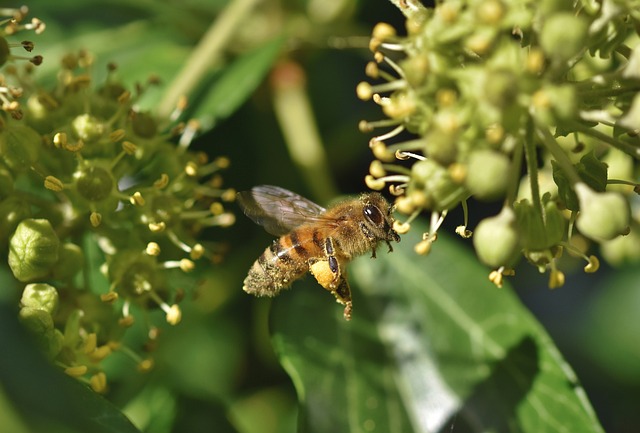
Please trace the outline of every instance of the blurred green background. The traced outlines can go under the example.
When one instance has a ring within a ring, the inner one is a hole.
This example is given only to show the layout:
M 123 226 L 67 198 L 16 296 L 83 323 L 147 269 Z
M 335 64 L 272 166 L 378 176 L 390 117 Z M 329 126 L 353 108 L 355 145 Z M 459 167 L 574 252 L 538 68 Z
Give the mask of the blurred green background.
M 49 372 L 12 319 L 14 298 L 5 267 L 0 272 L 5 301 L 0 334 L 3 392 L 0 396 L 0 430 L 10 432 L 30 431 L 25 419 L 43 417 L 40 431 L 89 431 L 78 411 L 94 419 L 107 418 L 105 431 L 129 431 L 125 420 L 118 420 L 116 406 L 144 432 L 277 432 L 314 431 L 298 418 L 298 391 L 319 385 L 287 375 L 273 349 L 276 345 L 288 374 L 301 371 L 295 359 L 296 348 L 284 347 L 293 341 L 307 348 L 304 335 L 277 334 L 290 327 L 281 323 L 311 293 L 319 293 L 308 316 L 289 319 L 298 326 L 342 333 L 333 322 L 338 306 L 308 278 L 292 291 L 273 301 L 248 296 L 240 290 L 248 268 L 273 238 L 234 208 L 238 221 L 228 229 L 211 229 L 206 236 L 228 248 L 223 262 L 198 271 L 191 292 L 183 305 L 183 322 L 175 327 L 164 326 L 161 341 L 154 355 L 156 369 L 141 375 L 127 358 L 114 353 L 105 367 L 111 384 L 107 399 L 114 404 L 112 413 L 98 396 L 94 406 L 90 396 L 75 397 L 76 383 Z M 376 105 L 357 100 L 354 87 L 365 78 L 364 67 L 371 57 L 366 40 L 374 24 L 383 20 L 402 30 L 404 18 L 390 2 L 381 0 L 342 1 L 268 0 L 256 3 L 199 85 L 199 97 L 193 100 L 194 115 L 202 119 L 204 132 L 192 147 L 213 156 L 228 155 L 232 166 L 223 174 L 225 185 L 241 191 L 260 184 L 279 185 L 326 204 L 326 197 L 365 191 L 364 178 L 372 158 L 367 145 L 369 136 L 358 131 L 358 121 L 381 118 Z M 577 375 L 606 432 L 635 432 L 640 424 L 640 270 L 637 265 L 622 269 L 602 268 L 596 275 L 582 274 L 578 263 L 566 262 L 565 269 L 574 268 L 564 288 L 548 291 L 546 276 L 523 264 L 511 282 L 517 295 L 547 331 Z M 145 81 L 150 74 L 161 77 L 161 86 L 148 92 L 141 106 L 154 109 L 207 29 L 229 2 L 221 0 L 143 1 L 31 0 L 30 12 L 47 23 L 45 34 L 30 37 L 45 60 L 35 75 L 41 84 L 53 83 L 60 56 L 83 48 L 96 55 L 95 82 L 105 79 L 107 62 L 118 63 L 118 77 L 127 84 Z M 240 99 L 242 103 L 212 119 L 209 102 L 216 97 L 208 93 L 233 62 L 270 39 L 276 46 L 269 62 L 286 59 L 296 62 L 302 69 L 311 106 L 326 155 L 329 182 L 314 185 L 292 159 L 273 108 L 274 90 L 267 71 Z M 499 205 L 473 205 L 471 209 L 471 229 L 482 217 L 497 213 Z M 432 259 L 411 255 L 411 241 L 404 242 L 402 255 L 419 272 Z M 356 290 L 355 314 L 372 315 L 383 310 L 364 306 L 364 291 Z M 445 263 L 471 252 L 470 242 L 454 240 L 459 246 L 441 260 Z M 454 417 L 443 426 L 444 431 L 476 431 L 472 426 Z M 361 285 L 376 270 L 358 262 L 353 272 Z M 144 328 L 133 329 L 128 339 L 132 347 L 143 338 Z M 454 211 L 442 231 L 451 233 L 461 217 Z M 353 361 L 357 364 L 370 352 L 361 348 Z M 301 399 L 307 417 L 314 401 Z M 513 430 L 496 423 L 494 431 Z M 386 261 L 390 273 L 399 265 Z M 479 271 L 468 278 L 487 278 Z M 335 426 L 335 431 L 348 431 L 347 426 Z M 359 346 L 343 343 L 342 349 Z M 353 322 L 364 327 L 369 321 Z

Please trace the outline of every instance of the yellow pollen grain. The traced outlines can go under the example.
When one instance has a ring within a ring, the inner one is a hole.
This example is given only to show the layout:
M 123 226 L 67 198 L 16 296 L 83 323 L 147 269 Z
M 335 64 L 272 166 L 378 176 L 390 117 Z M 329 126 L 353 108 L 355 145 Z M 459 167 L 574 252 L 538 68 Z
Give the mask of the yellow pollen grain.
M 154 363 L 153 359 L 148 358 L 141 361 L 138 365 L 138 371 L 143 372 L 147 372 L 153 369 L 154 365 Z
M 91 353 L 96 349 L 97 345 L 97 336 L 95 333 L 92 333 L 88 334 L 84 342 L 83 348 L 83 352 L 86 354 L 90 354 Z
M 533 74 L 539 74 L 543 72 L 545 64 L 545 59 L 544 52 L 539 48 L 531 48 L 529 52 L 525 62 L 525 66 L 527 71 Z
M 106 391 L 106 387 L 107 383 L 106 376 L 104 372 L 99 372 L 91 377 L 90 380 L 90 385 L 93 390 L 98 393 L 103 393 Z
M 375 62 L 372 61 L 368 62 L 365 68 L 365 75 L 371 78 L 377 79 L 379 76 L 379 68 L 378 66 Z
M 373 95 L 373 92 L 371 84 L 367 82 L 361 82 L 357 85 L 356 89 L 356 93 L 359 99 L 363 100 L 365 101 L 370 100 Z
M 132 204 L 136 206 L 144 206 L 146 202 L 142 195 L 139 191 L 136 191 L 129 199 L 131 203 Z
M 501 288 L 502 288 L 503 284 L 503 274 L 500 272 L 495 270 L 490 273 L 488 278 L 496 287 Z
M 107 345 L 104 345 L 97 348 L 92 353 L 88 354 L 89 358 L 94 362 L 98 362 L 103 360 L 104 359 L 112 353 L 111 347 Z
M 197 164 L 196 164 L 193 162 L 188 162 L 185 167 L 185 172 L 188 176 L 193 177 L 197 176 L 198 169 Z
M 164 222 L 161 222 L 157 223 L 149 223 L 148 226 L 149 230 L 154 233 L 158 233 L 163 231 L 166 229 L 166 225 Z
M 374 37 L 372 37 L 369 42 L 369 49 L 370 51 L 375 53 L 378 52 L 378 49 L 382 43 L 382 41 L 381 40 Z
M 124 328 L 127 328 L 133 325 L 134 321 L 134 317 L 130 315 L 123 317 L 118 320 L 118 325 Z
M 93 227 L 98 227 L 101 223 L 102 219 L 102 215 L 100 213 L 96 212 L 92 212 L 90 215 L 90 222 Z
M 231 202 L 235 200 L 237 193 L 235 189 L 231 188 L 229 188 L 222 193 L 221 199 L 226 202 Z
M 111 303 L 118 299 L 118 297 L 119 297 L 117 292 L 110 291 L 110 292 L 100 295 L 100 297 L 101 301 L 107 303 Z
M 169 324 L 173 325 L 177 325 L 181 320 L 181 311 L 178 305 L 174 303 L 169 309 L 166 314 L 166 319 Z
M 73 152 L 77 152 L 81 150 L 84 146 L 84 141 L 79 139 L 79 140 L 74 143 L 71 143 L 67 142 L 64 146 L 63 148 L 68 151 Z
M 210 211 L 212 215 L 219 215 L 223 213 L 224 212 L 224 208 L 222 204 L 218 202 L 215 202 L 210 205 L 209 210 Z
M 149 242 L 145 250 L 146 254 L 150 256 L 157 256 L 160 254 L 161 250 L 159 245 L 155 242 Z
M 467 176 L 467 166 L 461 163 L 455 163 L 451 164 L 447 169 L 452 180 L 454 182 L 458 184 L 462 184 L 465 180 Z
M 546 91 L 542 90 L 538 90 L 540 91 L 535 92 L 532 98 L 532 105 L 537 108 L 548 108 L 551 104 L 551 102 L 549 96 Z
M 66 146 L 67 142 L 67 134 L 63 132 L 59 132 L 54 135 L 53 139 L 53 143 L 56 148 L 63 148 Z
M 422 255 L 427 255 L 430 253 L 432 244 L 431 240 L 427 239 L 421 241 L 414 246 L 414 250 L 417 254 Z
M 414 202 L 406 196 L 400 196 L 395 201 L 396 210 L 401 213 L 406 215 L 410 215 L 414 212 L 416 208 Z
M 456 227 L 455 231 L 456 233 L 457 234 L 463 238 L 467 239 L 471 237 L 472 235 L 472 231 L 469 230 L 463 225 Z
M 47 176 L 44 181 L 44 186 L 45 188 L 53 191 L 58 192 L 62 191 L 64 189 L 64 185 L 63 184 L 57 177 L 53 176 Z
M 109 135 L 109 139 L 110 141 L 115 143 L 120 141 L 125 137 L 126 133 L 124 129 L 119 129 L 112 131 Z
M 362 120 L 358 123 L 358 127 L 359 131 L 364 133 L 373 131 L 374 127 L 368 122 L 364 120 Z
M 372 37 L 377 38 L 381 40 L 385 40 L 396 36 L 396 31 L 394 27 L 387 23 L 379 22 L 374 27 L 372 33 Z
M 395 160 L 395 153 L 389 152 L 385 144 L 379 141 L 372 139 L 370 146 L 372 150 L 375 157 L 383 162 L 391 162 Z
M 563 286 L 565 281 L 565 274 L 558 270 L 552 270 L 550 273 L 549 284 L 549 288 L 552 289 L 558 288 Z
M 222 169 L 225 169 L 229 167 L 230 165 L 230 160 L 228 157 L 222 156 L 221 157 L 217 157 L 214 162 L 216 166 Z
M 79 365 L 75 366 L 67 367 L 64 371 L 66 374 L 72 377 L 79 377 L 84 375 L 87 373 L 88 369 L 86 365 Z
M 369 173 L 376 178 L 383 177 L 386 175 L 386 171 L 383 166 L 382 162 L 378 160 L 373 160 L 370 165 L 369 169 Z
M 371 175 L 366 175 L 365 178 L 365 183 L 367 187 L 373 190 L 379 191 L 383 189 L 386 185 L 385 181 L 378 179 L 377 179 Z
M 156 188 L 161 189 L 165 188 L 168 185 L 169 181 L 169 177 L 166 173 L 162 173 L 159 179 L 155 181 L 153 185 Z
M 592 273 L 596 272 L 599 268 L 600 265 L 599 260 L 596 256 L 592 255 L 590 256 L 589 257 L 589 263 L 584 267 L 584 271 L 587 273 Z
M 191 259 L 196 260 L 200 258 L 204 255 L 205 250 L 203 246 L 201 244 L 197 244 L 193 246 L 191 251 L 190 254 Z
M 137 146 L 133 143 L 129 141 L 123 141 L 122 145 L 122 149 L 129 155 L 134 155 L 137 149 Z
M 188 259 L 184 258 L 180 260 L 179 268 L 184 272 L 190 272 L 194 270 L 195 269 L 195 265 L 193 261 L 192 261 Z
M 410 224 L 406 222 L 394 221 L 393 226 L 394 231 L 399 234 L 405 234 L 409 231 L 411 226 Z

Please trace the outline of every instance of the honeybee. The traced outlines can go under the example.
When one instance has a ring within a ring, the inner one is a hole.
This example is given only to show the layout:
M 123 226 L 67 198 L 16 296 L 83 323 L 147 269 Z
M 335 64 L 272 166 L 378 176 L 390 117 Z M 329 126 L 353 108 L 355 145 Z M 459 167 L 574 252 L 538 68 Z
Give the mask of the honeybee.
M 380 241 L 386 242 L 389 252 L 393 251 L 391 241 L 399 242 L 400 238 L 393 228 L 392 208 L 380 193 L 364 193 L 358 198 L 345 200 L 326 209 L 288 190 L 276 186 L 262 185 L 247 191 L 239 192 L 237 196 L 239 204 L 245 214 L 256 223 L 262 226 L 270 233 L 280 237 L 272 243 L 252 265 L 243 284 L 243 291 L 258 296 L 274 296 L 310 271 L 320 285 L 333 294 L 338 302 L 344 305 L 344 318 L 350 321 L 352 312 L 352 298 L 346 270 L 347 263 L 355 257 L 371 251 L 372 258 L 376 258 L 376 247 Z

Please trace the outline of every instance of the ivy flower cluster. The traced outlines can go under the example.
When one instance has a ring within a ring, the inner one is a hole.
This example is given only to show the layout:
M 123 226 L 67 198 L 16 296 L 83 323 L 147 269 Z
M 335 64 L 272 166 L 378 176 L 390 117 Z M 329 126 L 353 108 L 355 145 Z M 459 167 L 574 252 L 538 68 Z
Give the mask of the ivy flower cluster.
M 0 10 L 9 16 L 0 29 L 0 101 L 0 249 L 7 252 L 9 272 L 22 292 L 19 317 L 36 335 L 46 354 L 69 374 L 83 379 L 97 392 L 105 392 L 108 382 L 101 362 L 116 351 L 130 355 L 142 371 L 152 368 L 152 357 L 141 356 L 137 348 L 128 348 L 122 339 L 139 314 L 144 320 L 152 310 L 163 309 L 167 323 L 174 325 L 181 321 L 180 302 L 189 281 L 178 274 L 192 271 L 198 261 L 217 260 L 222 252 L 219 245 L 199 241 L 204 228 L 233 225 L 234 215 L 226 211 L 225 203 L 233 200 L 236 192 L 223 186 L 221 171 L 230 165 L 226 156 L 213 159 L 188 149 L 199 128 L 197 122 L 180 123 L 171 119 L 163 120 L 136 108 L 136 101 L 158 81 L 154 78 L 130 91 L 118 79 L 116 65 L 110 65 L 105 82 L 94 83 L 91 75 L 94 59 L 87 51 L 63 57 L 54 88 L 46 90 L 36 83 L 31 72 L 33 64 L 41 63 L 41 57 L 27 58 L 26 68 L 19 67 L 18 57 L 8 52 L 16 46 L 32 49 L 32 42 L 10 43 L 9 39 L 19 30 L 41 30 L 45 27 L 38 19 L 21 25 L 27 10 Z M 157 326 L 146 324 L 150 341 L 157 337 Z M 173 116 L 178 118 L 185 104 L 180 104 Z
M 638 35 L 640 24 L 637 1 L 619 1 L 446 0 L 429 10 L 414 0 L 397 2 L 407 17 L 406 36 L 399 36 L 389 24 L 380 23 L 374 28 L 369 46 L 375 57 L 365 68 L 370 81 L 359 83 L 356 94 L 362 99 L 376 102 L 386 117 L 377 121 L 362 121 L 359 128 L 366 133 L 380 128 L 384 131 L 369 141 L 375 158 L 364 181 L 374 191 L 387 187 L 395 197 L 396 210 L 408 217 L 395 228 L 401 233 L 409 230 L 411 221 L 424 210 L 432 213 L 430 230 L 416 247 L 417 252 L 427 254 L 448 211 L 461 204 L 466 220 L 456 231 L 465 238 L 473 234 L 467 227 L 467 199 L 504 201 L 500 214 L 483 220 L 474 228 L 473 243 L 479 259 L 494 269 L 489 278 L 500 287 L 504 275 L 512 274 L 515 263 L 523 256 L 542 272 L 549 271 L 549 287 L 561 287 L 565 276 L 556 263 L 565 250 L 586 260 L 585 272 L 597 271 L 599 260 L 586 254 L 589 242 L 600 244 L 603 255 L 613 263 L 640 259 L 638 164 L 640 157 L 640 50 Z

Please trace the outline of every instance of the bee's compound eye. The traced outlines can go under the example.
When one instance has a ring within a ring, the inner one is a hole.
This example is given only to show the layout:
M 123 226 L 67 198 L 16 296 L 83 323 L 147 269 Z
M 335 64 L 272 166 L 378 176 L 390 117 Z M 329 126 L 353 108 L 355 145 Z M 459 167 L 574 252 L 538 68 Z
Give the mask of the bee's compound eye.
M 384 220 L 384 216 L 376 206 L 370 205 L 365 205 L 363 212 L 366 218 L 370 220 L 373 224 L 377 225 L 381 225 Z

